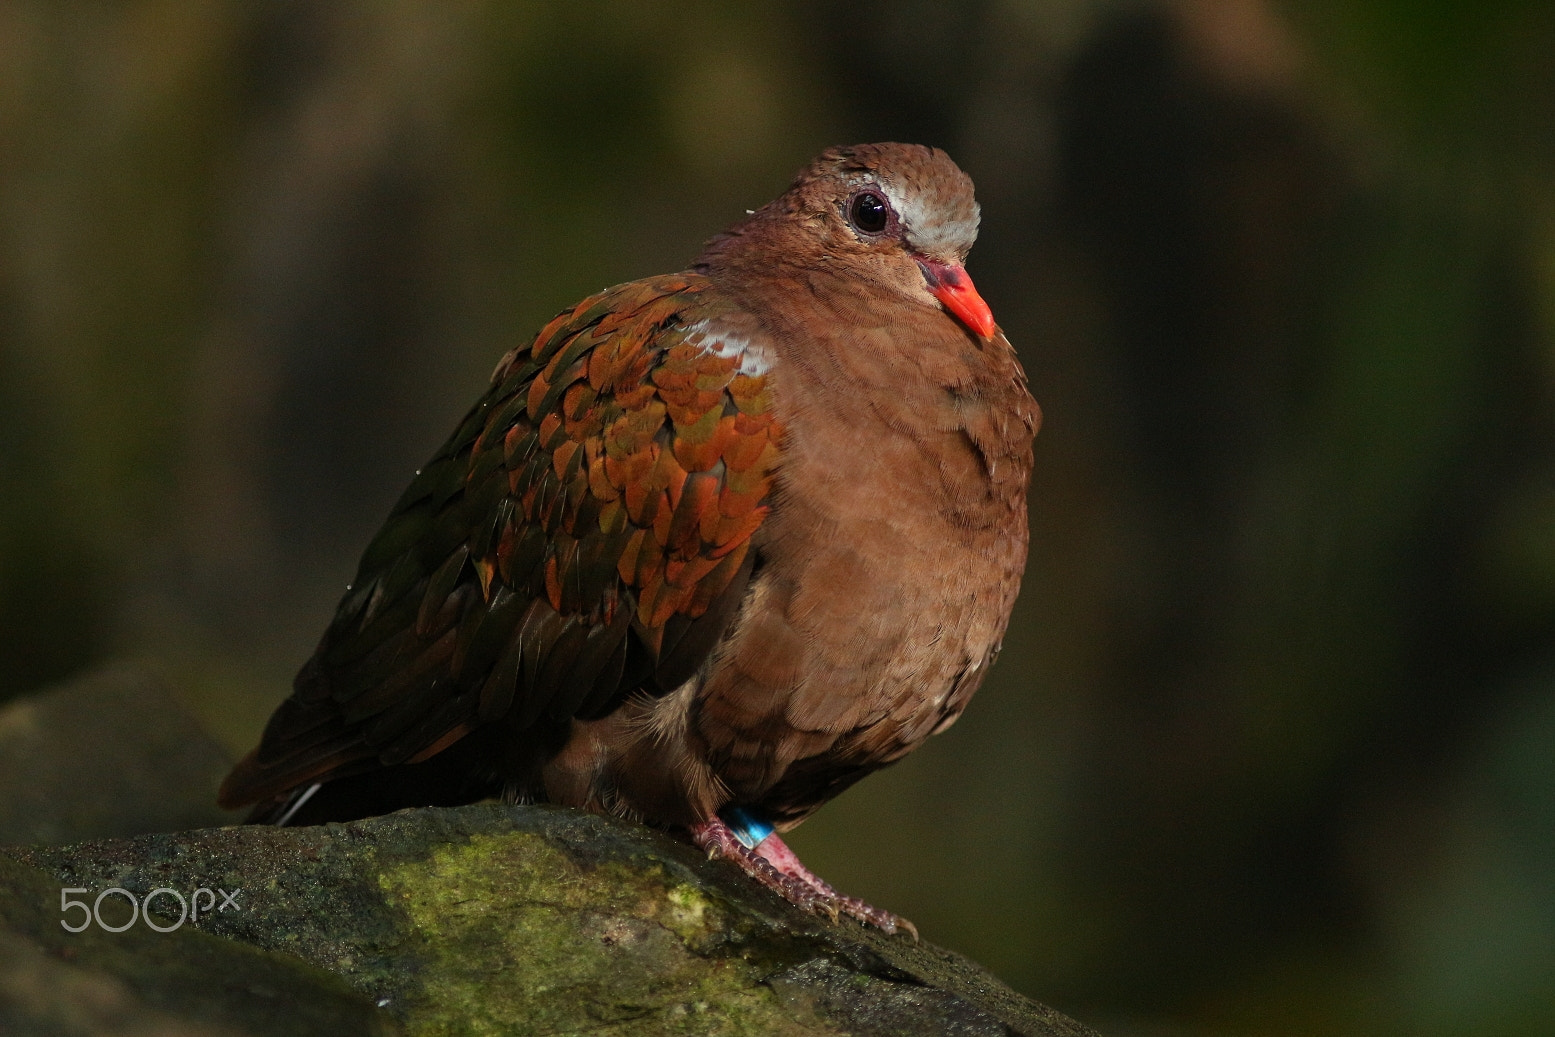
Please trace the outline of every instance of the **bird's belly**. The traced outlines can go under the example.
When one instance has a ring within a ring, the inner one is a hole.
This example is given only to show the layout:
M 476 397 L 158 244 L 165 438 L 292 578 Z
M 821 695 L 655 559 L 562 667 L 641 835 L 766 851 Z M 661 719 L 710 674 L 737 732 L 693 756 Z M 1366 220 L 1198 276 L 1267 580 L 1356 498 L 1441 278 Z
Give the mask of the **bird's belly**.
M 702 687 L 695 713 L 695 731 L 706 741 L 717 776 L 738 801 L 759 804 L 778 822 L 798 820 L 866 773 L 895 760 L 955 719 L 980 681 L 1000 639 L 1019 578 L 1018 564 L 970 538 L 954 532 L 913 542 L 835 541 L 802 557 L 800 564 L 775 564 L 763 570 L 722 655 Z

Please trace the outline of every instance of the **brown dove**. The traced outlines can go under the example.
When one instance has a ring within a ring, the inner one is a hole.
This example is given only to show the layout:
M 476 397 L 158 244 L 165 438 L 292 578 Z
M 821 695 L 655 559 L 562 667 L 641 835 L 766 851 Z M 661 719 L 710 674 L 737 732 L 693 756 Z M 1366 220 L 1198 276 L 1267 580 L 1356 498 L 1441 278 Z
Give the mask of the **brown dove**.
M 888 143 L 829 149 L 802 171 L 783 195 L 710 241 L 688 271 L 622 284 L 579 302 L 500 360 L 485 394 L 404 493 L 366 552 L 334 618 L 255 748 L 224 781 L 219 801 L 228 808 L 256 804 L 250 820 L 294 824 L 350 819 L 410 806 L 459 804 L 487 797 L 562 804 L 679 830 L 802 907 L 898 930 L 905 921 L 837 892 L 806 869 L 779 837 L 862 776 L 893 762 L 956 721 L 998 653 L 1027 556 L 1026 493 L 1040 414 L 1014 352 L 963 268 L 980 223 L 971 180 L 939 149 Z

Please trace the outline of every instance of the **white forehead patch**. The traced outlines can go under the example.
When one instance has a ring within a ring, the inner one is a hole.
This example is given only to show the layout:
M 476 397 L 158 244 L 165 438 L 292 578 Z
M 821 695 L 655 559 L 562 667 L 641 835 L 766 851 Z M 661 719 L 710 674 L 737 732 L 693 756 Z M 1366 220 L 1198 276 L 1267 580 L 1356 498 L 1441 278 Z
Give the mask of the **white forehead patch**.
M 719 327 L 712 320 L 702 320 L 688 326 L 685 341 L 690 344 L 699 346 L 707 352 L 723 358 L 739 357 L 738 374 L 754 377 L 767 373 L 773 365 L 774 353 L 769 345 Z
M 878 186 L 885 194 L 904 225 L 906 239 L 913 248 L 927 255 L 946 257 L 964 257 L 975 242 L 980 222 L 980 208 L 974 200 L 968 217 L 953 218 L 942 212 L 936 213 L 932 211 L 924 194 L 902 192 L 897 185 L 889 182 L 878 182 Z

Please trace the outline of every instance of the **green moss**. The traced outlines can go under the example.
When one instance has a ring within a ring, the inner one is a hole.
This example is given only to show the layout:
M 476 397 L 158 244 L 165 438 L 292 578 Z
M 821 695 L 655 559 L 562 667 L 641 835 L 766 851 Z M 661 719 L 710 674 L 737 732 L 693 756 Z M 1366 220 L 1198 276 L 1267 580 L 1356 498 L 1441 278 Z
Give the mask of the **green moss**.
M 763 1034 L 835 1032 L 783 1002 L 737 957 L 703 956 L 729 924 L 729 912 L 699 890 L 671 880 L 664 867 L 630 868 L 610 861 L 586 870 L 536 834 L 518 832 L 474 836 L 466 843 L 438 846 L 427 859 L 400 864 L 380 874 L 379 886 L 390 903 L 405 911 L 418 944 L 417 988 L 398 1012 L 414 1034 L 583 1033 L 630 1023 L 630 1033 Z

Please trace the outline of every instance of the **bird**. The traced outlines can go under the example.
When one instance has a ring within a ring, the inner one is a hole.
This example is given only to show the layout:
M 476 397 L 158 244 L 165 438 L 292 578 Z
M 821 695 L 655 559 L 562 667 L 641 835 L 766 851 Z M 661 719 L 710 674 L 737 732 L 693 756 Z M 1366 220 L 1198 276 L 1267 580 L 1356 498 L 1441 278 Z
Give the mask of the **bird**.
M 484 394 L 403 493 L 368 548 L 330 624 L 254 748 L 223 781 L 218 802 L 258 823 L 304 825 L 484 799 L 561 804 L 676 831 L 805 910 L 917 936 L 909 921 L 837 891 L 802 864 L 781 837 L 859 779 L 897 760 L 957 720 L 998 654 L 1026 564 L 1028 486 L 1041 414 L 1015 352 L 964 268 L 981 220 L 971 180 L 941 149 L 880 142 L 826 150 L 799 172 L 785 193 L 710 240 L 687 270 L 617 285 L 578 302 L 500 359 Z

